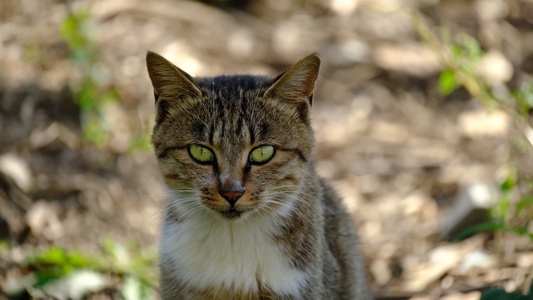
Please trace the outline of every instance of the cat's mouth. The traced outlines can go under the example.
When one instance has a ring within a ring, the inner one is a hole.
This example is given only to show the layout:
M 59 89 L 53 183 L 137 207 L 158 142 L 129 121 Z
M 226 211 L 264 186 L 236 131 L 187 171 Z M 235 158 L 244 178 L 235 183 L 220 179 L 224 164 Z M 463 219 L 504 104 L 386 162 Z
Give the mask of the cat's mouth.
M 241 212 L 236 210 L 235 208 L 231 208 L 229 209 L 221 212 L 221 213 L 224 218 L 231 219 L 235 219 L 241 216 Z

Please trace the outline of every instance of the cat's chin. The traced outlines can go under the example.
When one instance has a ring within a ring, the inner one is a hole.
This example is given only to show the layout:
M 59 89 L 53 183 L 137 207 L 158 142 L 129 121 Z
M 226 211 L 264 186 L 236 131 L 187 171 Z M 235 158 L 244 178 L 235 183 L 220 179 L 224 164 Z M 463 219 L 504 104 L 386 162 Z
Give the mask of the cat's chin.
M 230 208 L 230 209 L 223 211 L 220 212 L 223 217 L 227 219 L 232 220 L 239 218 L 242 214 L 242 212 L 238 211 L 233 208 Z

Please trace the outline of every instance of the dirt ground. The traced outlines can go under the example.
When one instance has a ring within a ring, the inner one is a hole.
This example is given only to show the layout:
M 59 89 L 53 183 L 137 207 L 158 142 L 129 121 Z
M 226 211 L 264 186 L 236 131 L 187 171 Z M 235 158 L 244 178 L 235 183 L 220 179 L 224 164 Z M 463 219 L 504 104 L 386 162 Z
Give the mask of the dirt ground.
M 212 1 L 218 7 L 192 1 L 72 1 L 0 0 L 0 240 L 7 241 L 10 248 L 0 253 L 0 288 L 19 270 L 24 256 L 38 249 L 51 245 L 91 252 L 97 251 L 104 236 L 119 242 L 134 240 L 146 247 L 157 245 L 160 214 L 165 200 L 154 156 L 148 151 L 131 151 L 131 142 L 151 129 L 154 111 L 153 96 L 144 61 L 147 50 L 158 52 L 192 75 L 208 75 L 243 73 L 276 75 L 313 51 L 321 56 L 322 65 L 313 103 L 313 121 L 317 137 L 316 164 L 320 174 L 329 180 L 343 196 L 356 218 L 362 247 L 367 263 L 370 285 L 376 299 L 479 299 L 480 292 L 495 285 L 511 291 L 527 289 L 533 278 L 533 244 L 530 239 L 510 233 L 480 233 L 459 242 L 451 242 L 441 234 L 453 201 L 473 186 L 498 186 L 514 167 L 519 177 L 533 179 L 532 145 L 517 147 L 524 138 L 505 111 L 488 111 L 463 88 L 443 97 L 438 91 L 438 78 L 443 69 L 439 52 L 421 39 L 412 19 L 416 14 L 437 37 L 442 28 L 448 28 L 452 35 L 466 33 L 478 40 L 486 54 L 482 73 L 494 92 L 511 90 L 533 77 L 533 2 L 526 0 L 435 1 L 431 0 L 306 0 Z M 99 147 L 82 138 L 84 116 L 69 90 L 77 88 L 85 75 L 69 56 L 69 45 L 59 31 L 68 14 L 87 10 L 99 59 L 95 66 L 103 88 L 114 87 L 121 100 L 101 110 L 110 139 Z M 530 217 L 515 220 L 533 229 Z

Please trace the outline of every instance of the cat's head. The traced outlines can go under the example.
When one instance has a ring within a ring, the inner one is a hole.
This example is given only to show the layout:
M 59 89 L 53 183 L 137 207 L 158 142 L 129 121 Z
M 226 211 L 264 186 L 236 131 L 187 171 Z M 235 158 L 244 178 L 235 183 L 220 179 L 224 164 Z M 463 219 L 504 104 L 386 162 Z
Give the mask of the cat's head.
M 310 110 L 314 85 L 319 70 L 320 60 L 315 54 L 305 57 L 289 70 L 275 78 L 245 75 L 193 78 L 158 54 L 148 52 L 147 57 L 148 72 L 153 85 L 156 102 L 156 124 L 153 131 L 152 140 L 164 180 L 170 192 L 169 207 L 176 214 L 183 217 L 200 216 L 215 216 L 230 220 L 240 219 L 253 215 L 286 214 L 301 195 L 303 182 L 309 174 L 309 163 L 313 146 L 313 134 L 310 124 Z

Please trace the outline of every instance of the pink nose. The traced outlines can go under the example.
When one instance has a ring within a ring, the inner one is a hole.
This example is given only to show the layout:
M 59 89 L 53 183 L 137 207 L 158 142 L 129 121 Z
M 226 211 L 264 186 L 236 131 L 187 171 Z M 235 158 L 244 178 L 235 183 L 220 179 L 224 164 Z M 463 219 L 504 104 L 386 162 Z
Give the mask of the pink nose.
M 232 206 L 236 203 L 239 198 L 243 195 L 244 191 L 240 192 L 241 191 L 231 191 L 229 192 L 220 192 L 220 193 L 225 200 Z

